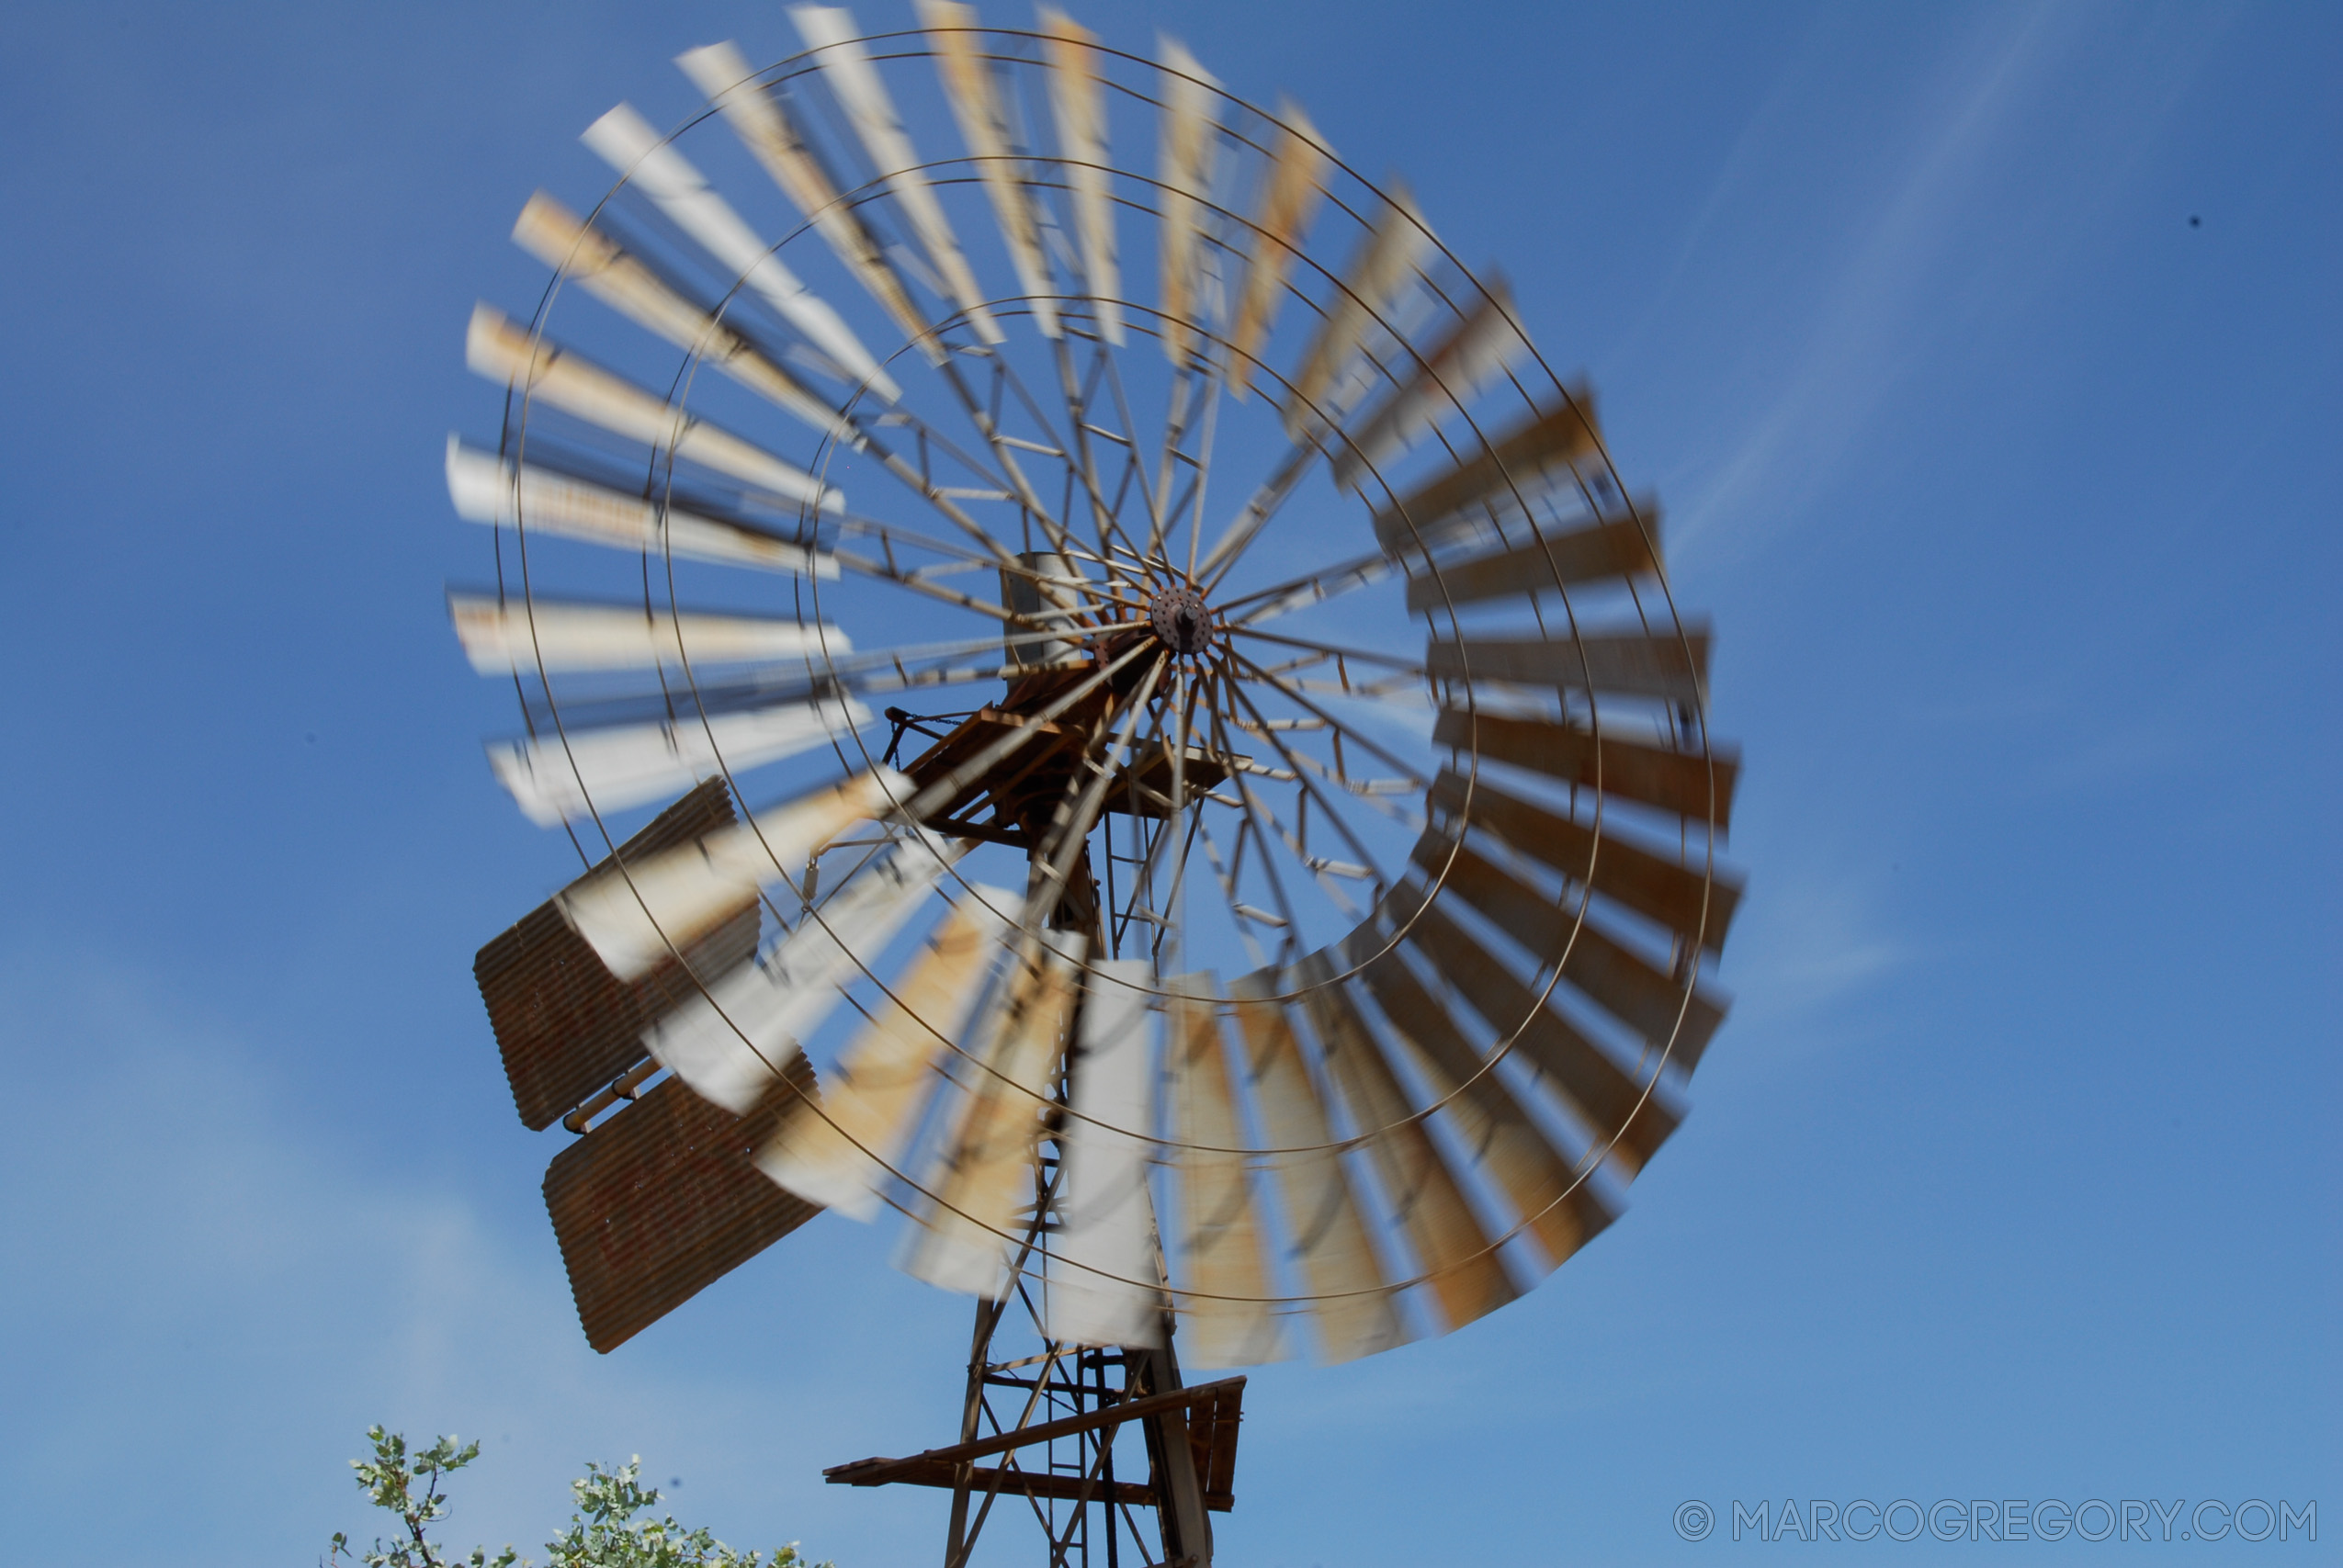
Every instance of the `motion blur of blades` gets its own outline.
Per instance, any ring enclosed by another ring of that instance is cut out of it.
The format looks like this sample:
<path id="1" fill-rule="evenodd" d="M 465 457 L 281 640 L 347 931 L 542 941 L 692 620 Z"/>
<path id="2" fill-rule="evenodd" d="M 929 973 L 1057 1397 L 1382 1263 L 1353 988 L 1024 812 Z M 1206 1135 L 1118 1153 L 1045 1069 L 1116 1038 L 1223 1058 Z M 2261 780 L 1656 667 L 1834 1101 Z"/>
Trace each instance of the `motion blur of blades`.
<path id="1" fill-rule="evenodd" d="M 463 657 L 517 698 L 518 720 L 487 741 L 492 772 L 527 818 L 588 845 L 576 877 L 481 951 L 478 977 L 523 1121 L 572 1136 L 545 1190 L 590 1343 L 608 1349 L 825 1209 L 888 1226 L 899 1269 L 973 1302 L 971 1353 L 938 1348 L 962 1396 L 961 1440 L 833 1467 L 834 1483 L 953 1490 L 952 1562 L 1025 1504 L 1139 1562 L 1211 1564 L 1209 1512 L 1231 1508 L 1243 1378 L 1186 1374 L 1306 1354 L 1341 1363 L 1477 1324 L 1590 1247 L 1624 1211 L 1624 1190 L 1683 1122 L 1693 1071 L 1724 1036 L 1723 958 L 1743 884 L 1721 860 L 1739 762 L 1710 729 L 1711 632 L 1673 597 L 1656 502 L 1622 482 L 1587 386 L 1565 382 L 1525 339 L 1506 280 L 1456 265 L 1407 186 L 1346 165 L 1342 123 L 1230 95 L 1181 42 L 1105 39 L 1058 8 L 997 29 L 967 0 L 913 0 L 910 27 L 868 28 L 841 7 L 792 6 L 798 51 L 774 62 L 716 41 L 674 58 L 706 104 L 665 130 L 623 101 L 583 132 L 617 186 L 550 182 L 525 203 L 511 237 L 552 276 L 534 316 L 475 309 L 465 359 L 494 389 L 445 455 L 450 498 L 495 578 L 447 596 Z"/>

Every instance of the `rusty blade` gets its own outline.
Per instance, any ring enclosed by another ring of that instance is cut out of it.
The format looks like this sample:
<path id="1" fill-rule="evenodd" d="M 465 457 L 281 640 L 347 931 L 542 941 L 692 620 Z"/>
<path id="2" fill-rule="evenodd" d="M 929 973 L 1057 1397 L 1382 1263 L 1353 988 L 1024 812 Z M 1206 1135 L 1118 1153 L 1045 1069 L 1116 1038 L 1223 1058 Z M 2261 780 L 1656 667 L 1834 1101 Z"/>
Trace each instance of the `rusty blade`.
<path id="1" fill-rule="evenodd" d="M 788 1062 L 802 1054 L 802 1043 L 836 1008 L 845 990 L 889 945 L 964 848 L 919 830 L 857 872 L 764 956 L 706 987 L 647 1029 L 642 1039 L 651 1055 L 712 1102 L 743 1114 L 762 1097 Z"/>
<path id="2" fill-rule="evenodd" d="M 1474 522 L 1478 508 L 1519 509 L 1515 498 L 1534 496 L 1548 472 L 1582 462 L 1601 451 L 1601 438 L 1594 423 L 1591 397 L 1581 393 L 1489 442 L 1474 441 L 1455 465 L 1375 513 L 1374 525 L 1378 544 L 1388 553 L 1434 547 L 1459 525 Z"/>
<path id="3" fill-rule="evenodd" d="M 1323 196 L 1321 182 L 1330 154 L 1301 109 L 1285 103 L 1280 108 L 1281 128 L 1258 213 L 1252 222 L 1252 242 L 1225 372 L 1228 388 L 1239 400 L 1253 382 L 1257 355 L 1278 313 L 1289 265 Z"/>
<path id="4" fill-rule="evenodd" d="M 803 216 L 814 223 L 836 256 L 933 363 L 941 363 L 945 353 L 882 249 L 836 188 L 816 151 L 789 118 L 777 96 L 763 88 L 735 46 L 728 41 L 691 51 L 677 57 L 676 63 L 719 108 L 733 130 Z M 875 365 L 855 368 L 890 403 L 901 395 L 896 382 Z"/>
<path id="5" fill-rule="evenodd" d="M 1562 969 L 1562 980 L 1635 1031 L 1656 1052 L 1663 1052 L 1688 1074 L 1694 1068 L 1723 1019 L 1728 1001 L 1707 987 L 1694 984 L 1691 991 L 1612 937 L 1591 919 L 1578 925 L 1575 906 L 1559 906 L 1472 851 L 1433 832 L 1418 841 L 1414 862 L 1433 875 L 1446 868 L 1446 886 L 1522 945 L 1545 967 L 1568 946 L 1568 957 Z"/>
<path id="6" fill-rule="evenodd" d="M 1583 634 L 1552 639 L 1481 637 L 1454 640 L 1434 637 L 1428 642 L 1425 664 L 1431 678 L 1467 683 L 1486 682 L 1569 690 L 1590 690 L 1685 703 L 1700 701 L 1705 682 L 1710 637 L 1704 626 L 1688 626 L 1681 636 L 1630 634 Z"/>
<path id="7" fill-rule="evenodd" d="M 1484 293 L 1445 339 L 1416 361 L 1410 373 L 1347 434 L 1332 457 L 1332 475 L 1339 489 L 1355 490 L 1369 468 L 1380 465 L 1451 413 L 1462 412 L 1481 389 L 1529 348 L 1511 318 L 1510 288 L 1502 276 L 1492 276 Z"/>
<path id="8" fill-rule="evenodd" d="M 890 1168 L 900 1168 L 913 1132 L 944 1071 L 944 1056 L 963 1032 L 1002 948 L 1007 923 L 998 910 L 1015 908 L 1018 897 L 1000 888 L 971 883 L 931 932 L 924 947 L 889 987 L 890 993 L 840 1056 L 818 1112 L 809 1102 L 784 1107 L 773 1136 L 755 1156 L 758 1167 L 781 1188 L 865 1222 L 877 1217 Z"/>
<path id="9" fill-rule="evenodd" d="M 712 978 L 748 960 L 756 948 L 760 916 L 754 901 L 745 901 L 692 947 L 629 984 L 610 974 L 549 900 L 480 949 L 473 968 L 523 1124 L 540 1131 L 644 1059 L 640 1030 L 691 991 L 695 976 Z M 683 796 L 617 849 L 617 855 L 631 862 L 734 822 L 730 795 L 722 778 L 711 778 Z"/>
<path id="10" fill-rule="evenodd" d="M 811 1072 L 800 1060 L 798 1072 L 747 1116 L 740 1118 L 701 1100 L 675 1078 L 664 1080 L 558 1155 L 546 1173 L 544 1192 L 586 1337 L 597 1351 L 606 1353 L 814 1216 L 820 1209 L 776 1189 L 757 1175 L 751 1156 L 787 1104 L 816 1091 Z"/>
<path id="11" fill-rule="evenodd" d="M 1595 889 L 1713 953 L 1721 951 L 1742 890 L 1738 881 L 1722 874 L 1710 877 L 1701 866 L 1679 863 L 1628 842 L 1615 832 L 1605 832 L 1599 841 L 1592 829 L 1506 793 L 1481 779 L 1471 787 L 1472 825 L 1487 829 L 1522 852 L 1584 884 L 1591 863 Z M 1466 780 L 1453 768 L 1438 776 L 1427 796 L 1432 810 L 1455 817 L 1465 810 Z"/>
<path id="12" fill-rule="evenodd" d="M 529 535 L 548 534 L 629 551 L 640 551 L 804 575 L 836 577 L 840 569 L 834 558 L 812 547 L 731 523 L 706 517 L 529 464 L 512 465 L 487 452 L 464 447 L 458 437 L 449 435 L 447 450 L 447 478 L 452 504 L 465 521 L 520 528 Z"/>
<path id="13" fill-rule="evenodd" d="M 1200 206 L 1209 192 L 1217 151 L 1215 109 L 1217 83 L 1178 41 L 1160 39 L 1159 66 L 1163 79 L 1159 162 L 1160 288 L 1163 349 L 1175 369 L 1188 366 L 1199 352 L 1200 253 L 1203 238 Z"/>
<path id="14" fill-rule="evenodd" d="M 1080 1052 L 1072 1066 L 1059 1231 L 1045 1264 L 1047 1288 L 1041 1300 L 1047 1337 L 1070 1343 L 1102 1346 L 1161 1345 L 1167 1303 L 1158 1267 L 1156 1219 L 1149 1186 L 1154 1113 L 1149 1009 L 1150 964 L 1139 960 L 1105 960 L 1092 964 L 1079 1014 Z"/>
<path id="15" fill-rule="evenodd" d="M 744 773 L 827 743 L 835 743 L 874 721 L 872 711 L 855 700 L 826 697 L 713 715 L 685 713 L 665 720 L 595 728 L 572 727 L 491 742 L 486 750 L 492 769 L 531 821 L 548 827 L 605 812 L 622 810 L 673 792 L 707 776 Z"/>
<path id="16" fill-rule="evenodd" d="M 1431 240 L 1406 186 L 1394 181 L 1374 227 L 1361 245 L 1313 337 L 1283 409 L 1285 433 L 1295 442 L 1338 419 L 1343 410 L 1337 396 L 1364 344 L 1370 324 L 1387 309 L 1409 276 Z"/>
<path id="17" fill-rule="evenodd" d="M 541 189 L 525 208 L 512 234 L 516 243 L 541 262 L 640 326 L 705 361 L 819 431 L 854 442 L 857 437 L 842 414 L 763 353 L 730 325 L 679 295 L 649 268 Z"/>
<path id="18" fill-rule="evenodd" d="M 574 882 L 556 898 L 564 917 L 591 943 L 603 962 L 621 978 L 634 978 L 685 944 L 764 885 L 798 875 L 807 857 L 853 823 L 886 813 L 911 792 L 910 779 L 882 766 L 767 808 L 749 821 Z"/>
<path id="19" fill-rule="evenodd" d="M 590 127 L 581 139 L 629 183 L 645 192 L 665 215 L 788 323 L 849 374 L 859 375 L 876 368 L 873 358 L 832 306 L 805 288 L 769 247 L 707 184 L 696 168 L 623 102 Z"/>
<path id="20" fill-rule="evenodd" d="M 1440 565 L 1435 570 L 1409 579 L 1405 604 L 1409 614 L 1433 614 L 1451 605 L 1518 596 L 1528 598 L 1555 588 L 1609 579 L 1657 574 L 1662 570 L 1655 546 L 1657 513 L 1646 506 L 1637 520 L 1613 521 L 1552 534 L 1512 547 Z"/>
<path id="21" fill-rule="evenodd" d="M 1232 982 L 1233 1010 L 1243 1040 L 1252 1095 L 1269 1146 L 1302 1151 L 1270 1156 L 1298 1263 L 1311 1292 L 1323 1359 L 1336 1363 L 1389 1349 L 1410 1337 L 1392 1301 L 1393 1289 L 1380 1269 L 1338 1149 L 1324 1105 L 1312 1080 L 1284 1004 L 1274 999 L 1277 975 L 1264 970 Z"/>
<path id="22" fill-rule="evenodd" d="M 1712 751 L 1707 755 L 1666 750 L 1593 732 L 1576 725 L 1443 707 L 1436 721 L 1432 742 L 1537 772 L 1570 784 L 1601 788 L 1604 793 L 1712 823 L 1719 833 L 1728 829 L 1738 758 Z"/>
<path id="23" fill-rule="evenodd" d="M 787 660 L 815 651 L 851 651 L 851 643 L 838 628 L 825 624 L 772 617 L 716 615 L 556 599 L 513 600 L 452 591 L 448 595 L 451 621 L 472 668 L 483 674 L 507 674 L 515 668 L 550 671 L 644 669 Z"/>
<path id="24" fill-rule="evenodd" d="M 952 0 L 917 0 L 917 13 L 936 54 L 939 76 L 969 152 L 976 164 L 1036 326 L 1047 338 L 1059 336 L 1055 294 L 1020 159 L 1013 153 L 1013 139 L 987 62 L 979 56 L 973 31 L 979 24 L 975 7 Z"/>
<path id="25" fill-rule="evenodd" d="M 1542 1245 L 1551 1264 L 1558 1267 L 1619 1213 L 1599 1190 L 1579 1177 L 1502 1079 L 1490 1070 L 1448 1011 L 1395 953 L 1387 953 L 1367 962 L 1362 976 L 1432 1095 L 1441 1101 L 1476 1166 L 1503 1191 Z"/>
<path id="26" fill-rule="evenodd" d="M 482 304 L 476 307 L 467 337 L 467 363 L 475 375 L 509 387 L 523 399 L 540 400 L 603 428 L 722 472 L 784 499 L 835 510 L 844 505 L 843 495 L 756 445 L 694 416 L 689 411 L 562 349 Z"/>
<path id="27" fill-rule="evenodd" d="M 1537 995 L 1435 904 L 1426 904 L 1422 885 L 1409 880 L 1393 901 L 1406 910 L 1423 905 L 1408 931 L 1409 939 L 1501 1041 L 1518 1036 L 1515 1048 L 1546 1077 L 1599 1145 L 1607 1143 L 1629 1176 L 1639 1170 L 1680 1122 L 1677 1114 L 1557 1013 L 1544 1005 Z"/>
<path id="28" fill-rule="evenodd" d="M 1280 1325 L 1265 1299 L 1272 1295 L 1265 1247 L 1244 1155 L 1222 1152 L 1245 1146 L 1218 1015 L 1217 985 L 1210 974 L 1197 973 L 1165 980 L 1166 1094 L 1171 1107 L 1178 1203 L 1175 1292 L 1189 1363 L 1207 1367 L 1251 1365 L 1280 1359 L 1286 1353 Z"/>
<path id="29" fill-rule="evenodd" d="M 1126 340 L 1120 299 L 1121 286 L 1111 187 L 1106 112 L 1094 50 L 1095 37 L 1052 6 L 1039 6 L 1037 26 L 1044 35 L 1050 96 L 1063 172 L 1072 193 L 1075 223 L 1086 288 L 1093 302 L 1099 331 L 1107 343 L 1120 347 Z"/>
<path id="30" fill-rule="evenodd" d="M 788 14 L 809 51 L 818 51 L 822 74 L 948 290 L 982 342 L 994 344 L 1004 341 L 932 187 L 882 78 L 859 37 L 852 14 L 842 7 L 804 5 L 790 6 Z"/>
<path id="31" fill-rule="evenodd" d="M 1074 972 L 1087 941 L 1078 932 L 1045 931 L 1019 953 L 1003 1004 L 997 1009 L 989 1042 L 975 1054 L 987 1070 L 973 1072 L 939 1158 L 922 1185 L 934 1199 L 923 1207 L 900 1257 L 904 1271 L 938 1287 L 995 1299 L 1007 1284 L 1019 1210 L 1036 1200 L 1035 1149 L 1066 1043 L 1074 998 Z"/>
<path id="32" fill-rule="evenodd" d="M 1330 982 L 1335 970 L 1328 953 L 1320 951 L 1292 971 L 1294 983 L 1306 987 L 1304 1005 L 1336 1088 L 1348 1106 L 1385 1190 L 1451 1330 L 1515 1300 L 1520 1293 L 1436 1145 L 1421 1122 L 1411 1119 L 1414 1111 L 1344 984 Z"/>

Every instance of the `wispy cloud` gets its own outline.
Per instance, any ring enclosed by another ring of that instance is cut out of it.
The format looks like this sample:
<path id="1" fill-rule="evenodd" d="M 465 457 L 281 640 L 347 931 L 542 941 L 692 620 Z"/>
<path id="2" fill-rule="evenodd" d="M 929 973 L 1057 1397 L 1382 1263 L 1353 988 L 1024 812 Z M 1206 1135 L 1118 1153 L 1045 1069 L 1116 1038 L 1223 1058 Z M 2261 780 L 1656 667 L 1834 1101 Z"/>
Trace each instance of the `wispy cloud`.
<path id="1" fill-rule="evenodd" d="M 2063 41 L 2048 7 L 1995 14 L 1981 34 L 1945 68 L 1945 84 L 1925 98 L 1941 106 L 1933 119 L 1918 127 L 1892 177 L 1843 236 L 1834 261 L 1816 269 L 1796 352 L 1765 379 L 1765 400 L 1713 468 L 1694 475 L 1677 514 L 1678 549 L 1734 540 L 1733 554 L 1753 553 L 1770 527 L 1796 513 L 1829 483 L 1841 458 L 1898 378 L 1909 372 L 1923 299 L 1947 240 L 1969 216 L 1965 199 L 1986 172 L 2012 118 L 2049 78 Z M 1737 146 L 1710 205 L 1758 154 Z"/>
<path id="2" fill-rule="evenodd" d="M 25 1485 L 55 1495 L 124 1491 L 198 1562 L 307 1561 L 332 1529 L 372 1527 L 342 1466 L 368 1422 L 486 1438 L 490 1455 L 460 1489 L 465 1511 L 449 1539 L 533 1546 L 551 1532 L 582 1461 L 650 1454 L 659 1475 L 688 1474 L 694 1512 L 741 1544 L 771 1545 L 760 1522 L 782 1512 L 792 1534 L 821 1537 L 819 1466 L 845 1459 L 780 1416 L 776 1389 L 829 1390 L 827 1366 L 806 1367 L 790 1342 L 798 1330 L 857 1354 L 819 1302 L 775 1303 L 746 1272 L 697 1321 L 720 1316 L 738 1353 L 675 1363 L 673 1330 L 605 1359 L 583 1343 L 532 1187 L 477 1191 L 478 1164 L 436 1168 L 398 1153 L 399 1140 L 348 1126 L 349 1113 L 300 1109 L 260 1051 L 119 964 L 54 958 L 0 970 L 12 1002 L 0 1038 L 21 1118 L 0 1149 L 0 1245 L 13 1260 L 0 1292 L 0 1332 L 38 1352 L 0 1371 L 0 1399 L 22 1416 L 2 1452 Z M 896 1367 L 867 1365 L 856 1374 L 869 1408 L 888 1409 Z M 373 1103 L 383 1118 L 428 1113 L 428 1093 Z M 199 1430 L 155 1414 L 203 1412 Z M 798 1500 L 777 1506 L 775 1467 Z"/>

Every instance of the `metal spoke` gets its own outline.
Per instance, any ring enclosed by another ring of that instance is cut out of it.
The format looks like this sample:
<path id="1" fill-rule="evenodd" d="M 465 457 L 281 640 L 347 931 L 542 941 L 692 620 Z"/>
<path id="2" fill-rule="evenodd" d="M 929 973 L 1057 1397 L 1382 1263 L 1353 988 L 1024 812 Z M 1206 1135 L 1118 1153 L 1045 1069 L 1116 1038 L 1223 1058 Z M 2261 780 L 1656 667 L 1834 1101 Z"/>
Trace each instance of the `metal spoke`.
<path id="1" fill-rule="evenodd" d="M 1317 717 L 1323 719 L 1335 730 L 1350 737 L 1359 745 L 1420 788 L 1427 782 L 1414 767 L 1398 758 L 1368 735 L 1345 723 L 1311 701 L 1290 683 L 1270 673 L 1232 648 L 1228 655 L 1231 660 L 1246 667 L 1253 678 L 1273 686 L 1296 705 Z"/>
<path id="2" fill-rule="evenodd" d="M 1262 724 L 1264 736 L 1295 771 L 1303 801 L 1317 798 L 1322 814 L 1330 819 L 1348 848 L 1357 855 L 1372 877 L 1378 896 L 1392 884 L 1373 854 L 1331 800 L 1309 776 L 1314 761 L 1286 745 L 1269 726 L 1269 722 L 1239 682 L 1231 682 L 1232 695 Z M 1296 841 L 1292 846 L 1297 857 L 1332 891 L 1319 865 L 1312 864 L 1305 846 Z"/>
<path id="3" fill-rule="evenodd" d="M 1238 634 L 1285 646 L 1389 668 L 1420 678 L 1429 678 L 1425 667 L 1420 662 L 1385 653 L 1263 631 L 1249 626 L 1231 626 L 1230 630 Z"/>

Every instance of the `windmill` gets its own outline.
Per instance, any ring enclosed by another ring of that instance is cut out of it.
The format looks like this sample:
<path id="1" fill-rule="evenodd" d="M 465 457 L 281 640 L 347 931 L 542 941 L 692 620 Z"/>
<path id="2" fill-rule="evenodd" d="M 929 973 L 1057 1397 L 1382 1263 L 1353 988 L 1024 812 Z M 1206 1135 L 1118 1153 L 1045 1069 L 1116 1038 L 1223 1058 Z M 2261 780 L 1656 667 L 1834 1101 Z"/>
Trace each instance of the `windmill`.
<path id="1" fill-rule="evenodd" d="M 570 1133 L 544 1188 L 587 1338 L 608 1351 L 824 1210 L 900 1226 L 900 1266 L 978 1303 L 956 1438 L 830 1470 L 832 1483 L 948 1490 L 947 1568 L 965 1562 L 998 1504 L 1040 1521 L 1054 1562 L 1209 1563 L 1212 1512 L 1231 1506 L 1244 1367 L 1302 1352 L 1338 1362 L 1463 1326 L 1521 1295 L 1614 1219 L 1628 1183 L 1681 1120 L 1687 1081 L 1726 1010 L 1712 976 L 1738 893 L 1720 863 L 1737 766 L 1706 728 L 1706 628 L 1678 611 L 1661 565 L 1658 510 L 1613 472 L 1588 390 L 1557 378 L 1528 343 L 1503 282 L 1459 265 L 1401 187 L 1363 179 L 1296 107 L 1238 100 L 1177 43 L 1126 53 L 1046 6 L 1030 29 L 990 28 L 951 0 L 921 0 L 915 28 L 865 35 L 843 9 L 791 9 L 802 51 L 761 71 L 727 42 L 677 59 L 706 107 L 668 133 L 622 104 L 583 132 L 617 183 L 591 205 L 538 193 L 513 234 L 552 275 L 531 317 L 476 309 L 467 359 L 507 397 L 495 445 L 449 440 L 447 478 L 459 515 L 494 527 L 494 585 L 449 595 L 456 632 L 479 671 L 514 683 L 522 722 L 489 761 L 526 815 L 579 845 L 583 874 L 480 953 L 476 971 L 523 1122 Z"/>

